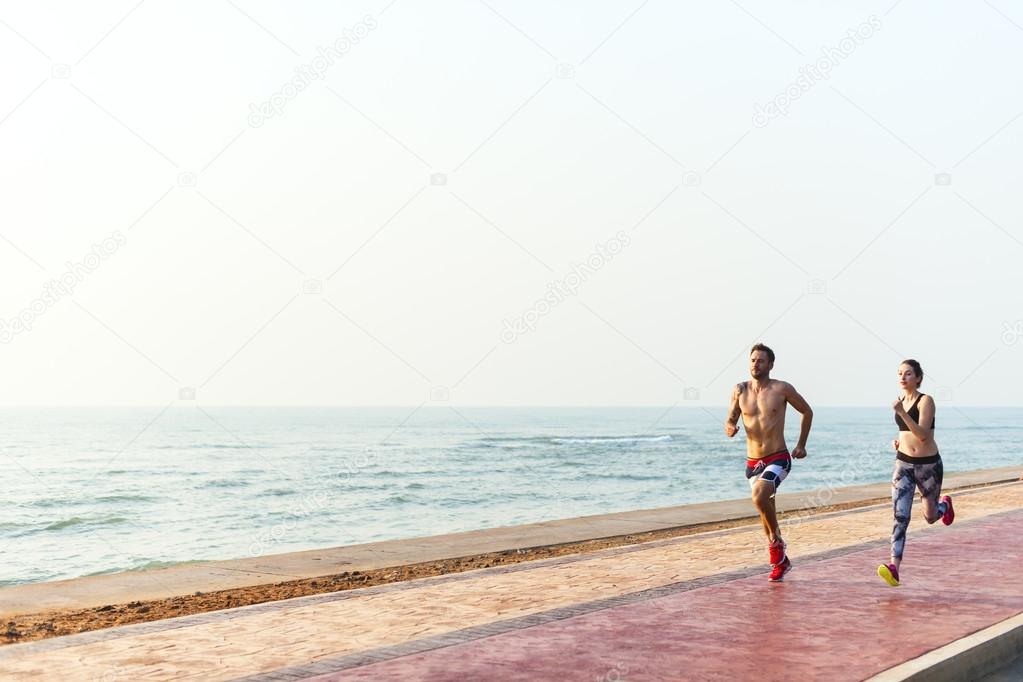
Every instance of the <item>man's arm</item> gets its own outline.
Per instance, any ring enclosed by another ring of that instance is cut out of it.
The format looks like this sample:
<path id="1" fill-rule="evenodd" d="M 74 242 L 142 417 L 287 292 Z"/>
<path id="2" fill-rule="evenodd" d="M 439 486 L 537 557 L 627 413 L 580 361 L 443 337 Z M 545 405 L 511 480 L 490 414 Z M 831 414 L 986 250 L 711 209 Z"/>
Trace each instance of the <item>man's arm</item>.
<path id="1" fill-rule="evenodd" d="M 728 413 L 725 422 L 725 432 L 728 437 L 733 437 L 738 431 L 737 423 L 741 414 L 741 410 L 739 404 L 739 398 L 743 388 L 743 384 L 741 383 L 736 385 L 733 390 Z"/>
<path id="2" fill-rule="evenodd" d="M 788 403 L 797 411 L 802 415 L 798 442 L 792 452 L 792 456 L 796 458 L 802 458 L 806 456 L 806 450 L 805 448 L 812 422 L 813 412 L 806 400 L 800 395 L 792 385 L 786 383 L 786 387 L 785 396 Z"/>

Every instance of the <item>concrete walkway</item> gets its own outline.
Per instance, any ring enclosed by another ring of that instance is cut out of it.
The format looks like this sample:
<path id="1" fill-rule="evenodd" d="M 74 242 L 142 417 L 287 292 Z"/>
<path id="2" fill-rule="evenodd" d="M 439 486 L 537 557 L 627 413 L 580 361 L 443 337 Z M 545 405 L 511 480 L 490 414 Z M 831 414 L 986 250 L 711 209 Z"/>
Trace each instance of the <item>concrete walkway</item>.
<path id="1" fill-rule="evenodd" d="M 1023 541 L 1023 484 L 1015 483 L 957 493 L 955 526 L 926 526 L 917 507 L 908 542 L 901 588 L 889 588 L 873 572 L 886 553 L 891 520 L 889 504 L 798 519 L 783 526 L 795 567 L 783 584 L 767 583 L 766 547 L 759 524 L 565 557 L 241 608 L 0 648 L 0 678 L 137 680 L 160 679 L 340 679 L 519 680 L 810 679 L 861 680 L 1023 612 L 1017 576 Z"/>

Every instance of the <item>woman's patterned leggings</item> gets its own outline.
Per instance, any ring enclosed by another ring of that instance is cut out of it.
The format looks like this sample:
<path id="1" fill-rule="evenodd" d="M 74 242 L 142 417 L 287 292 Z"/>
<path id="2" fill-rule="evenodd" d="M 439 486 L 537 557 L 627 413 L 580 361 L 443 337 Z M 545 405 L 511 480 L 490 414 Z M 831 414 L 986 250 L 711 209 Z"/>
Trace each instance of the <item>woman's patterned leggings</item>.
<path id="1" fill-rule="evenodd" d="M 892 495 L 894 510 L 894 524 L 891 541 L 891 557 L 902 559 L 907 530 L 910 520 L 914 493 L 918 487 L 922 498 L 929 499 L 937 510 L 937 517 L 927 522 L 932 524 L 945 513 L 945 504 L 937 502 L 940 495 L 943 475 L 943 465 L 939 454 L 927 457 L 912 458 L 899 452 L 892 481 Z"/>

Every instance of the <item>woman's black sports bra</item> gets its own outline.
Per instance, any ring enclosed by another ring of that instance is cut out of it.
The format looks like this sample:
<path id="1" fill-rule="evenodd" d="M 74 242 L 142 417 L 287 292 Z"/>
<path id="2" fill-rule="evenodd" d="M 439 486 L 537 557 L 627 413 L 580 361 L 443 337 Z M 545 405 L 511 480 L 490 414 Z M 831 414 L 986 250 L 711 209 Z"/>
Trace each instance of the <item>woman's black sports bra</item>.
<path id="1" fill-rule="evenodd" d="M 918 423 L 919 423 L 919 413 L 918 404 L 920 400 L 925 394 L 920 393 L 912 405 L 907 411 L 908 416 Z M 900 432 L 910 430 L 901 417 L 896 414 L 895 420 Z M 932 422 L 931 427 L 932 431 L 935 427 L 935 419 L 932 417 Z"/>

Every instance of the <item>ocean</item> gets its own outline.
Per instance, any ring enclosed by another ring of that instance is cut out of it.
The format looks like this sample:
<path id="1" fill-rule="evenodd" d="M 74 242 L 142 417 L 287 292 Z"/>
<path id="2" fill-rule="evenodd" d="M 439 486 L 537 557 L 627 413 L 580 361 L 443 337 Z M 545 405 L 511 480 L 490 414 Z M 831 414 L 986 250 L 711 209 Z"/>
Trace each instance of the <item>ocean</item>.
<path id="1" fill-rule="evenodd" d="M 743 474 L 745 447 L 742 432 L 731 440 L 723 435 L 724 408 L 471 408 L 432 403 L 422 408 L 239 408 L 184 406 L 161 408 L 0 408 L 5 502 L 0 520 L 0 586 L 122 571 L 453 532 L 593 514 L 746 497 L 750 491 Z M 792 492 L 890 480 L 895 429 L 890 408 L 817 408 L 806 459 L 796 462 L 781 491 Z M 1022 408 L 959 408 L 938 404 L 937 437 L 947 472 L 1021 464 Z M 789 411 L 786 437 L 791 448 L 798 432 L 798 414 Z"/>

